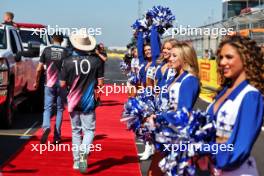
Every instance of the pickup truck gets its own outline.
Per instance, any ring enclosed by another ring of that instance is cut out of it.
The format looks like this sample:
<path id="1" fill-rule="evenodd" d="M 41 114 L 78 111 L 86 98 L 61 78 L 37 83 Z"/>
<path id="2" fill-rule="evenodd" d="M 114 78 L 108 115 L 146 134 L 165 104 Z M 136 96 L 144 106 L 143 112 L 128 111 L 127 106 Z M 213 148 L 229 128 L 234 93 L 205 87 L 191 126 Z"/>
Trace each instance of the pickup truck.
<path id="1" fill-rule="evenodd" d="M 26 50 L 28 49 L 28 43 L 33 41 L 39 44 L 40 46 L 40 55 L 46 47 L 51 45 L 52 43 L 51 33 L 50 35 L 48 32 L 48 28 L 46 25 L 33 23 L 17 23 L 16 21 L 16 26 L 21 37 L 23 49 Z M 65 34 L 64 33 L 63 43 L 62 41 L 62 46 L 69 49 L 70 50 L 72 50 L 72 46 L 69 40 L 69 37 Z"/>
<path id="2" fill-rule="evenodd" d="M 42 106 L 41 102 L 43 101 L 42 85 L 37 91 L 33 86 L 34 82 L 36 68 L 38 64 L 39 60 L 39 46 L 34 46 L 34 43 L 28 42 L 28 50 L 24 51 L 21 38 L 17 28 L 8 25 L 4 25 L 0 24 L 0 127 L 5 128 L 10 128 L 14 117 L 14 112 L 16 107 L 25 100 L 32 97 L 32 101 L 30 101 L 35 107 L 33 108 L 42 108 L 37 106 Z M 37 96 L 38 95 L 38 99 L 35 99 Z"/>
<path id="3" fill-rule="evenodd" d="M 43 52 L 44 48 L 51 45 L 52 41 L 51 37 L 52 36 L 48 35 L 47 28 L 46 26 L 41 24 L 27 23 L 16 23 L 16 27 L 18 28 L 18 33 L 20 34 L 22 42 L 22 45 L 25 51 L 26 50 L 28 49 L 28 43 L 32 41 L 38 42 L 40 46 L 40 54 Z"/>

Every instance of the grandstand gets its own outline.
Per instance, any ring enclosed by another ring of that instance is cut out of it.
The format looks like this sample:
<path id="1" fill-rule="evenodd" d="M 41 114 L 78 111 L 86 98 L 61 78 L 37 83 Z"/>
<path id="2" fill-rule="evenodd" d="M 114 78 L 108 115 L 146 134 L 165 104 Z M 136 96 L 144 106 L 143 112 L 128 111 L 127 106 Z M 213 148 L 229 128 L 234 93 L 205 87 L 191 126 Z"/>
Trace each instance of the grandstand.
<path id="1" fill-rule="evenodd" d="M 202 34 L 194 35 L 177 35 L 175 39 L 182 41 L 187 41 L 191 43 L 194 47 L 197 53 L 199 59 L 200 77 L 202 83 L 202 87 L 201 98 L 209 102 L 211 101 L 213 96 L 215 95 L 215 91 L 219 88 L 219 77 L 217 74 L 217 63 L 213 60 L 203 59 L 205 50 L 212 51 L 214 54 L 216 50 L 223 36 L 224 35 L 216 35 L 212 33 L 208 35 L 200 35 Z M 232 29 L 232 34 L 238 34 L 249 37 L 255 40 L 259 45 L 264 44 L 264 4 L 258 1 L 259 6 L 254 7 L 254 9 L 248 9 L 249 7 L 247 5 L 245 9 L 240 9 L 240 14 L 229 18 L 206 25 L 198 27 L 200 29 L 220 29 L 222 28 L 227 30 Z M 225 6 L 227 1 L 224 0 L 223 7 Z M 226 11 L 222 14 L 227 13 Z M 225 9 L 223 8 L 223 12 Z"/>
<path id="2" fill-rule="evenodd" d="M 264 6 L 259 6 L 262 7 L 257 10 L 246 13 L 243 13 L 237 16 L 232 17 L 225 20 L 220 21 L 210 24 L 203 26 L 198 27 L 201 28 L 212 28 L 210 29 L 217 28 L 223 28 L 228 29 L 232 28 L 232 29 L 235 33 L 239 33 L 241 35 L 248 36 L 255 40 L 260 44 L 264 44 Z M 203 52 L 207 49 L 211 49 L 216 52 L 216 49 L 223 36 L 219 35 L 186 35 L 184 36 L 179 36 L 175 37 L 179 40 L 184 41 L 191 41 L 196 50 L 198 55 L 198 56 L 202 57 L 203 56 Z"/>

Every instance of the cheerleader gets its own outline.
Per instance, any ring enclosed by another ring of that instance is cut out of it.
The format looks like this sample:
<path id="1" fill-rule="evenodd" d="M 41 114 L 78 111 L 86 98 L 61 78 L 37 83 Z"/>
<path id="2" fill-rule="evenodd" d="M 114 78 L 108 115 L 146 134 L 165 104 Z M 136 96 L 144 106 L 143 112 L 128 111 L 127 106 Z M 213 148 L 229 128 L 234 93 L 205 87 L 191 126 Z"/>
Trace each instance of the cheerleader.
<path id="1" fill-rule="evenodd" d="M 140 80 L 137 81 L 133 81 L 136 83 L 131 83 L 130 78 L 129 79 L 127 83 L 129 97 L 135 97 L 137 96 L 137 92 L 141 91 L 147 87 L 153 87 L 154 80 L 153 79 L 154 75 L 153 70 L 150 74 L 149 70 L 150 71 L 149 69 L 152 63 L 151 47 L 149 43 L 145 43 L 147 44 L 144 44 L 142 52 L 143 52 L 141 57 L 139 56 L 141 58 L 136 58 L 137 55 L 138 57 L 138 53 L 137 49 L 134 49 L 134 58 L 132 64 L 130 65 L 134 67 L 131 67 L 130 76 L 133 74 Z"/>
<path id="2" fill-rule="evenodd" d="M 134 97 L 136 96 L 136 92 L 137 88 L 139 85 L 139 74 L 140 66 L 139 61 L 137 48 L 132 48 L 131 51 L 132 57 L 133 57 L 131 61 L 131 65 L 130 67 L 131 69 L 128 75 L 129 78 L 127 82 L 128 94 L 129 97 Z"/>
<path id="3" fill-rule="evenodd" d="M 138 54 L 137 48 L 132 48 L 132 55 L 133 57 L 131 61 L 131 72 L 136 73 L 134 74 L 138 74 L 140 68 Z"/>
<path id="4" fill-rule="evenodd" d="M 149 86 L 153 86 L 154 84 L 154 78 L 153 71 L 150 71 L 149 69 L 152 63 L 152 62 L 151 45 L 149 43 L 145 43 L 143 48 L 144 58 L 145 60 L 141 67 L 139 71 L 139 75 L 141 84 L 141 86 L 145 88 Z"/>
<path id="5" fill-rule="evenodd" d="M 171 68 L 175 69 L 176 73 L 178 73 L 177 76 L 169 86 L 168 88 L 169 94 L 169 98 L 170 108 L 174 109 L 175 110 L 180 110 L 184 107 L 191 111 L 194 105 L 194 104 L 198 97 L 200 89 L 199 76 L 199 71 L 197 58 L 196 53 L 192 46 L 191 46 L 187 43 L 179 43 L 174 46 L 173 47 L 171 53 L 170 62 Z"/>
<path id="6" fill-rule="evenodd" d="M 164 42 L 161 49 L 162 53 L 161 54 L 161 63 L 157 68 L 155 74 L 155 76 L 154 87 L 158 87 L 161 88 L 165 81 L 171 76 L 175 76 L 175 73 L 173 69 L 169 69 L 168 65 L 170 56 L 170 51 L 173 45 L 175 45 L 177 41 L 174 39 L 169 39 Z M 149 159 L 150 156 L 153 155 L 154 151 L 154 146 L 148 142 L 146 142 L 145 149 L 145 151 L 144 152 L 139 154 L 139 156 L 141 156 L 140 160 L 145 160 Z"/>
<path id="7" fill-rule="evenodd" d="M 164 80 L 169 79 L 167 78 L 173 75 L 174 77 L 175 73 L 174 71 L 173 73 L 173 69 L 170 69 L 168 68 L 170 55 L 170 51 L 173 45 L 174 45 L 178 42 L 174 39 L 170 39 L 165 41 L 164 42 L 161 49 L 162 53 L 161 54 L 161 62 L 159 66 L 157 68 L 155 75 L 155 85 L 161 88 Z"/>
<path id="8" fill-rule="evenodd" d="M 199 77 L 198 78 L 199 73 L 198 64 L 196 53 L 192 46 L 188 44 L 183 42 L 184 43 L 177 43 L 172 46 L 171 53 L 169 60 L 169 66 L 176 71 L 177 75 L 170 79 L 166 81 L 167 90 L 169 95 L 169 99 L 168 103 L 169 109 L 180 110 L 184 107 L 191 111 L 198 97 L 200 88 Z M 158 166 L 159 161 L 164 157 L 161 153 L 155 153 L 148 173 L 149 176 L 160 176 L 164 174 L 160 170 Z M 154 116 L 149 117 L 149 121 L 153 121 Z"/>
<path id="9" fill-rule="evenodd" d="M 208 107 L 207 112 L 216 118 L 217 138 L 216 142 L 220 144 L 224 143 L 227 146 L 232 146 L 232 151 L 219 150 L 217 154 L 213 155 L 215 168 L 212 175 L 235 176 L 245 175 L 252 176 L 258 176 L 255 160 L 250 154 L 253 146 L 260 132 L 263 120 L 263 99 L 264 87 L 263 83 L 264 77 L 264 63 L 263 56 L 259 47 L 257 47 L 256 42 L 244 37 L 238 36 L 227 36 L 221 43 L 217 52 L 218 60 L 219 72 L 222 78 L 222 89 L 213 102 Z"/>
<path id="10" fill-rule="evenodd" d="M 153 88 L 154 86 L 154 70 L 149 70 L 150 67 L 152 63 L 152 59 L 151 48 L 150 44 L 145 44 L 143 48 L 144 55 L 145 61 L 144 65 L 140 68 L 139 75 L 140 76 L 141 88 Z M 154 154 L 154 145 L 147 141 L 145 145 L 145 149 L 143 153 L 138 154 L 139 157 L 140 155 L 140 160 L 146 160 Z"/>

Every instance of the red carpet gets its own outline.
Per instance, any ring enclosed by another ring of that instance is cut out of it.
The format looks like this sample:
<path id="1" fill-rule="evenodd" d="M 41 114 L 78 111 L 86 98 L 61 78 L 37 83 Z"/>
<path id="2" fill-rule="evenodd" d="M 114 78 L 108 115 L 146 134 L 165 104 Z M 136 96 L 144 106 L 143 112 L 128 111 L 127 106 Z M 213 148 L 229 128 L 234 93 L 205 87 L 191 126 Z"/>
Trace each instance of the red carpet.
<path id="1" fill-rule="evenodd" d="M 102 97 L 103 101 L 102 106 L 97 109 L 97 115 L 96 136 L 94 141 L 94 145 L 101 144 L 102 151 L 96 151 L 92 152 L 88 159 L 88 173 L 85 175 L 100 176 L 141 176 L 140 167 L 138 161 L 134 137 L 132 133 L 127 131 L 125 125 L 120 122 L 120 116 L 123 108 L 123 104 L 127 97 L 123 94 L 110 94 L 112 95 Z M 34 176 L 39 175 L 43 176 L 54 175 L 64 176 L 73 175 L 81 175 L 79 172 L 72 169 L 72 152 L 66 148 L 66 151 L 46 151 L 41 154 L 36 151 L 31 151 L 35 149 L 32 145 L 39 144 L 39 141 L 41 132 L 39 129 L 34 137 L 30 140 L 12 160 L 3 167 L 2 174 L 5 176 Z M 62 128 L 62 136 L 63 144 L 71 144 L 71 129 L 69 115 L 65 112 Z M 52 143 L 52 134 L 49 139 Z M 54 124 L 54 117 L 51 123 Z"/>

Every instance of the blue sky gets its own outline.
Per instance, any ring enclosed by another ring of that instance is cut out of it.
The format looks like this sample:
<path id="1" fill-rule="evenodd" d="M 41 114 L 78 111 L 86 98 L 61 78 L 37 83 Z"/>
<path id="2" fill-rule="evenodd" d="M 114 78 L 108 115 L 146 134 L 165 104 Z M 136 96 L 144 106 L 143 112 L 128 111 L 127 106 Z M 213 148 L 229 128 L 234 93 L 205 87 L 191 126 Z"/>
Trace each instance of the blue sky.
<path id="1" fill-rule="evenodd" d="M 138 17 L 138 0 L 60 0 L 47 0 L 43 1 L 29 0 L 0 0 L 0 14 L 2 14 L 6 11 L 11 11 L 15 13 L 15 21 L 20 22 L 25 22 L 40 23 L 53 26 L 57 25 L 60 27 L 95 28 L 102 28 L 102 36 L 97 36 L 97 40 L 103 42 L 108 46 L 125 46 L 129 41 L 132 35 L 132 31 L 131 26 Z M 143 13 L 155 5 L 160 5 L 168 7 L 172 10 L 179 24 L 185 25 L 198 26 L 203 25 L 209 21 L 217 21 L 221 19 L 222 7 L 221 0 L 142 0 L 142 11 Z M 214 18 L 209 19 L 210 15 Z"/>

